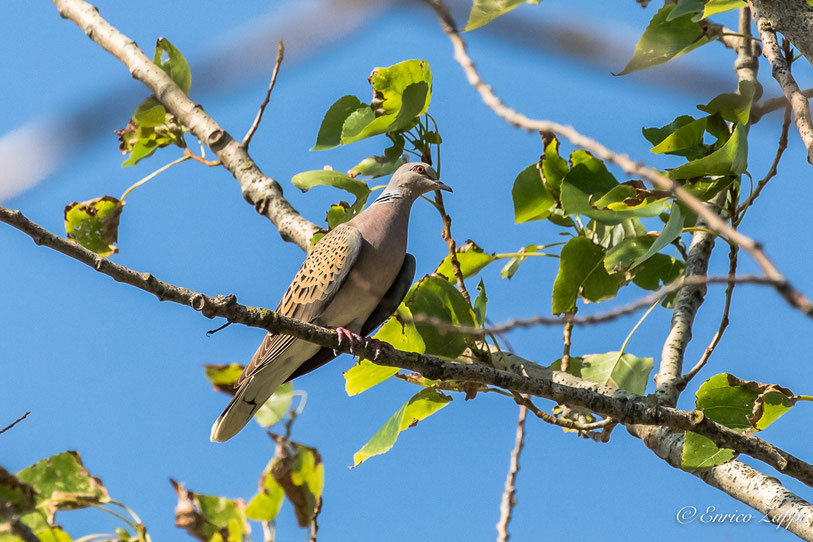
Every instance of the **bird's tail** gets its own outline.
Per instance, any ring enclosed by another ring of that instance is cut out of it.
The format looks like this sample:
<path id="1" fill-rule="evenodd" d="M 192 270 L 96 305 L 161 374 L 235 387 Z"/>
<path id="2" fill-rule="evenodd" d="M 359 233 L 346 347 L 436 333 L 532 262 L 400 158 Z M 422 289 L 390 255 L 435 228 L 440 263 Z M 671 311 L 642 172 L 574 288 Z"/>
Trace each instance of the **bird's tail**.
<path id="1" fill-rule="evenodd" d="M 277 360 L 258 374 L 252 376 L 241 385 L 232 399 L 214 423 L 211 430 L 210 438 L 211 442 L 224 442 L 236 435 L 251 419 L 259 409 L 273 393 L 279 385 L 287 379 L 296 367 L 291 367 L 282 360 Z"/>

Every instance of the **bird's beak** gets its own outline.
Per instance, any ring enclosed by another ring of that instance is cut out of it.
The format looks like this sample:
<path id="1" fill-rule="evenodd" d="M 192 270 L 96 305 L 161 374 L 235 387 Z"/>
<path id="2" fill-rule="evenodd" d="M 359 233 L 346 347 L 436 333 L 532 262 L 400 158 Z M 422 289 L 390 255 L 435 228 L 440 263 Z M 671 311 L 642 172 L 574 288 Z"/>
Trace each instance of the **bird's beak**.
<path id="1" fill-rule="evenodd" d="M 435 190 L 442 190 L 450 192 L 453 192 L 452 188 L 438 180 L 435 181 Z"/>

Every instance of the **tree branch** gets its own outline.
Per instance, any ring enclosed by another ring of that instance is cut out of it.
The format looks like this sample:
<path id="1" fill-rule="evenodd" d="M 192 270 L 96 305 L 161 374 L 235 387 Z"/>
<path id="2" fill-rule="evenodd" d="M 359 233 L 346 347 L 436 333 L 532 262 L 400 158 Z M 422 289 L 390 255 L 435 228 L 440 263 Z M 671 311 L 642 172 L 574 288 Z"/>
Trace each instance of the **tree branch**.
<path id="1" fill-rule="evenodd" d="M 640 396 L 605 385 L 586 381 L 560 371 L 555 371 L 530 363 L 512 363 L 508 360 L 493 360 L 494 365 L 453 363 L 433 356 L 388 349 L 386 354 L 374 362 L 379 365 L 417 371 L 430 380 L 455 380 L 489 385 L 549 399 L 558 403 L 584 407 L 605 417 L 612 417 L 622 424 L 661 425 L 679 431 L 689 430 L 707 437 L 720 447 L 730 448 L 764 462 L 781 472 L 813 487 L 813 466 L 752 435 L 743 435 L 705 417 L 699 411 L 689 412 L 659 405 Z M 234 295 L 213 297 L 162 281 L 148 273 L 140 273 L 103 258 L 79 245 L 55 235 L 27 219 L 19 212 L 0 207 L 0 219 L 30 236 L 37 244 L 49 247 L 75 259 L 120 282 L 126 283 L 156 295 L 159 299 L 190 306 L 208 318 L 223 317 L 231 322 L 264 329 L 274 333 L 282 333 L 343 353 L 350 353 L 350 345 L 345 341 L 341 343 L 336 331 L 288 318 L 270 310 L 239 305 Z M 354 345 L 354 354 L 374 361 L 376 354 L 374 345 Z"/>
<path id="2" fill-rule="evenodd" d="M 813 63 L 813 7 L 804 0 L 747 0 L 753 12 L 754 19 L 759 29 L 760 24 L 756 18 L 764 18 L 774 30 L 780 32 L 807 58 L 808 62 Z"/>
<path id="3" fill-rule="evenodd" d="M 500 511 L 500 518 L 497 524 L 497 542 L 507 542 L 510 537 L 508 530 L 508 526 L 511 520 L 513 509 L 516 504 L 516 479 L 519 469 L 519 457 L 523 449 L 525 432 L 525 422 L 528 409 L 524 405 L 520 405 L 516 431 L 515 444 L 510 455 L 509 470 L 506 478 L 505 487 L 501 500 Z"/>
<path id="4" fill-rule="evenodd" d="M 239 145 L 247 150 L 250 144 L 252 138 L 259 126 L 266 108 L 270 100 L 270 96 L 274 88 L 281 64 L 284 58 L 284 54 L 285 48 L 282 40 L 280 40 L 278 46 L 275 64 L 269 84 L 263 101 L 260 106 L 257 114 L 251 126 Z"/>
<path id="5" fill-rule="evenodd" d="M 752 0 L 748 2 L 752 7 L 754 20 L 763 44 L 763 53 L 771 65 L 773 77 L 777 80 L 792 108 L 796 125 L 807 151 L 807 161 L 813 165 L 813 123 L 807 98 L 802 92 L 791 72 L 790 63 L 783 55 L 777 40 L 776 29 L 780 30 L 784 27 L 774 25 L 765 14 L 763 8 L 771 2 L 756 2 Z M 806 55 L 809 59 L 813 59 L 813 39 L 808 36 L 811 41 L 811 48 Z M 809 26 L 808 33 L 813 32 L 813 27 Z M 807 7 L 813 14 L 813 8 Z M 786 33 L 785 35 L 795 43 Z M 795 2 L 804 5 L 804 2 Z"/>
<path id="6" fill-rule="evenodd" d="M 283 239 L 294 243 L 304 250 L 308 248 L 311 237 L 321 229 L 300 215 L 284 197 L 281 186 L 273 179 L 263 174 L 244 148 L 197 104 L 190 100 L 162 69 L 154 64 L 141 50 L 133 40 L 124 35 L 102 18 L 96 8 L 83 0 L 52 0 L 63 18 L 69 19 L 82 29 L 91 39 L 126 65 L 132 76 L 147 86 L 162 104 L 184 124 L 194 136 L 211 148 L 226 169 L 231 172 L 240 184 L 244 198 L 255 207 L 258 213 L 268 218 L 278 229 Z"/>
<path id="7" fill-rule="evenodd" d="M 31 412 L 30 411 L 26 411 L 25 413 L 13 422 L 4 428 L 0 430 L 0 434 L 4 433 L 12 428 L 17 424 L 25 419 L 29 416 Z"/>
<path id="8" fill-rule="evenodd" d="M 753 125 L 759 121 L 764 115 L 774 111 L 782 109 L 789 106 L 786 96 L 782 96 L 765 100 L 752 106 L 749 123 Z M 813 98 L 813 88 L 809 88 L 802 91 L 803 96 L 808 99 Z"/>
<path id="9" fill-rule="evenodd" d="M 793 306 L 808 316 L 813 317 L 813 302 L 792 286 L 763 251 L 761 245 L 749 237 L 733 229 L 705 205 L 705 203 L 690 193 L 678 183 L 626 155 L 613 152 L 596 141 L 581 134 L 571 127 L 549 121 L 532 119 L 505 106 L 488 85 L 482 80 L 466 50 L 466 45 L 456 28 L 454 21 L 442 0 L 425 0 L 438 14 L 443 29 L 452 42 L 454 49 L 454 57 L 464 70 L 469 82 L 481 96 L 484 102 L 499 116 L 512 125 L 531 132 L 553 132 L 567 139 L 574 145 L 587 149 L 600 159 L 618 166 L 628 175 L 641 178 L 660 188 L 671 192 L 704 220 L 710 229 L 738 244 L 752 256 L 767 278 L 775 282 L 777 292 Z"/>

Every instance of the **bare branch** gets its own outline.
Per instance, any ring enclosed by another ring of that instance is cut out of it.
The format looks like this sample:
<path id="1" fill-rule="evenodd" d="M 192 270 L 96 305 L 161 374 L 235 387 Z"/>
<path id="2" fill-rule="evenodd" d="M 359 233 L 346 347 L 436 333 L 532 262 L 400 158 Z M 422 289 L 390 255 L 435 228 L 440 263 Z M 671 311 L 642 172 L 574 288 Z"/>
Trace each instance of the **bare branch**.
<path id="1" fill-rule="evenodd" d="M 4 433 L 29 416 L 31 412 L 30 411 L 26 411 L 25 413 L 16 420 L 4 428 L 0 430 L 0 434 Z"/>
<path id="2" fill-rule="evenodd" d="M 808 62 L 813 63 L 813 6 L 804 0 L 749 0 L 748 2 L 754 12 L 754 21 L 759 17 L 764 18 L 774 30 L 780 32 L 807 58 Z"/>
<path id="3" fill-rule="evenodd" d="M 750 124 L 755 124 L 760 120 L 762 116 L 771 112 L 785 108 L 789 105 L 786 97 L 782 96 L 780 97 L 772 98 L 753 105 L 750 114 Z M 813 88 L 802 90 L 802 95 L 808 99 L 813 98 Z"/>
<path id="4" fill-rule="evenodd" d="M 435 191 L 435 201 L 437 209 L 441 216 L 443 225 L 442 236 L 448 247 L 450 257 L 450 261 L 457 287 L 466 300 L 471 306 L 471 297 L 465 285 L 464 279 L 459 260 L 457 257 L 456 244 L 451 233 L 451 217 L 446 211 L 442 195 L 440 191 Z"/>
<path id="5" fill-rule="evenodd" d="M 522 394 L 534 395 L 560 403 L 586 408 L 605 417 L 611 417 L 624 424 L 659 425 L 679 431 L 692 431 L 707 437 L 720 447 L 730 448 L 764 462 L 781 472 L 813 487 L 813 466 L 753 435 L 744 435 L 706 418 L 700 412 L 689 412 L 654 404 L 643 397 L 609 386 L 583 380 L 567 373 L 551 370 L 531 363 L 499 368 L 479 363 L 465 364 L 446 361 L 433 356 L 390 349 L 373 362 L 379 365 L 417 371 L 430 380 L 454 380 L 494 386 Z M 209 318 L 222 317 L 232 322 L 284 334 L 344 353 L 350 353 L 348 341 L 340 342 L 336 331 L 288 318 L 270 310 L 239 305 L 234 295 L 212 297 L 189 289 L 164 282 L 147 273 L 140 273 L 101 257 L 77 244 L 57 236 L 25 218 L 20 212 L 0 207 L 0 219 L 30 236 L 37 244 L 46 246 L 73 258 L 116 280 L 154 294 L 161 300 L 171 301 L 191 307 Z M 374 345 L 356 344 L 353 354 L 373 360 L 377 354 Z"/>
<path id="6" fill-rule="evenodd" d="M 813 303 L 800 292 L 792 287 L 764 252 L 760 244 L 732 228 L 701 201 L 676 182 L 653 169 L 633 160 L 629 156 L 613 152 L 596 141 L 581 134 L 571 127 L 549 121 L 532 119 L 505 106 L 488 85 L 482 80 L 466 50 L 466 45 L 456 28 L 454 21 L 442 0 L 425 0 L 436 12 L 440 18 L 443 29 L 451 40 L 455 51 L 454 56 L 463 69 L 470 83 L 478 92 L 485 103 L 499 116 L 512 125 L 531 132 L 553 132 L 567 139 L 573 144 L 591 151 L 598 158 L 620 167 L 626 174 L 644 179 L 661 189 L 670 191 L 703 219 L 710 229 L 724 236 L 739 245 L 751 255 L 762 270 L 766 277 L 776 282 L 776 289 L 790 304 L 807 315 L 813 317 Z"/>
<path id="7" fill-rule="evenodd" d="M 248 149 L 252 138 L 259 126 L 265 109 L 269 102 L 271 93 L 275 85 L 281 64 L 284 58 L 284 54 L 285 48 L 282 40 L 280 40 L 278 45 L 275 63 L 270 82 L 263 101 L 253 122 L 240 144 L 244 149 Z"/>
<path id="8" fill-rule="evenodd" d="M 771 65 L 773 77 L 777 80 L 793 110 L 796 125 L 807 151 L 807 159 L 813 166 L 813 123 L 807 98 L 802 92 L 791 72 L 790 64 L 783 54 L 777 40 L 776 30 L 769 19 L 765 15 L 762 10 L 764 5 L 770 2 L 755 2 L 751 0 L 749 4 L 752 8 L 754 20 L 763 43 L 763 53 Z"/>
<path id="9" fill-rule="evenodd" d="M 183 123 L 193 135 L 210 147 L 225 167 L 240 183 L 244 198 L 256 208 L 257 212 L 270 219 L 279 231 L 283 239 L 294 243 L 304 250 L 308 248 L 311 237 L 321 229 L 301 216 L 284 197 L 282 189 L 275 180 L 263 174 L 244 148 L 197 104 L 188 98 L 164 71 L 153 63 L 138 47 L 133 40 L 124 35 L 102 18 L 96 8 L 83 0 L 52 0 L 63 18 L 69 19 L 82 29 L 91 39 L 126 65 L 132 76 L 146 85 L 163 105 Z"/>
<path id="10" fill-rule="evenodd" d="M 516 504 L 516 479 L 519 469 L 519 457 L 523 448 L 525 432 L 525 423 L 527 412 L 527 408 L 520 404 L 516 431 L 515 444 L 510 455 L 509 470 L 506 478 L 505 487 L 502 497 L 500 508 L 500 518 L 497 524 L 497 542 L 507 542 L 510 537 L 508 530 L 508 526 L 511 520 L 513 509 Z"/>

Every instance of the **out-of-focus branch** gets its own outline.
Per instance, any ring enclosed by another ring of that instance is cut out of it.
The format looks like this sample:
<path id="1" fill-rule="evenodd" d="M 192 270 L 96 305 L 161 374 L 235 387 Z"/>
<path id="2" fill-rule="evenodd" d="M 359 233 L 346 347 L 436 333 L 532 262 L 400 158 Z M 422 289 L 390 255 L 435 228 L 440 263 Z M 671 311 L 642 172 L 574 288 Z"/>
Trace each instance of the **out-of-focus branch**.
<path id="1" fill-rule="evenodd" d="M 750 124 L 754 124 L 760 120 L 763 115 L 785 108 L 784 107 L 789 106 L 786 96 L 779 97 L 768 99 L 753 105 L 750 114 Z M 809 88 L 802 91 L 802 95 L 808 99 L 813 98 L 813 88 Z"/>
<path id="2" fill-rule="evenodd" d="M 584 407 L 605 417 L 611 417 L 624 424 L 659 425 L 678 431 L 693 431 L 708 438 L 721 448 L 730 448 L 764 462 L 781 472 L 813 487 L 813 466 L 753 435 L 744 435 L 706 418 L 700 412 L 689 412 L 655 404 L 643 397 L 609 386 L 583 380 L 567 373 L 551 370 L 535 364 L 508 364 L 503 368 L 477 363 L 468 364 L 451 362 L 432 356 L 392 349 L 376 359 L 376 345 L 356 344 L 353 354 L 372 360 L 379 365 L 417 371 L 430 380 L 452 380 L 490 385 L 519 393 L 542 397 L 563 404 Z M 350 353 L 351 345 L 346 341 L 340 342 L 338 334 L 333 330 L 285 317 L 273 311 L 240 305 L 233 295 L 212 297 L 189 289 L 164 282 L 147 273 L 140 273 L 101 257 L 79 245 L 55 235 L 27 219 L 19 212 L 0 207 L 0 222 L 5 222 L 30 236 L 37 244 L 46 246 L 77 260 L 114 279 L 154 294 L 162 301 L 170 301 L 191 307 L 209 318 L 222 317 L 231 322 L 285 334 L 343 353 Z"/>
<path id="3" fill-rule="evenodd" d="M 813 123 L 807 98 L 802 92 L 791 72 L 790 63 L 783 55 L 776 36 L 776 30 L 784 32 L 784 27 L 779 25 L 766 16 L 764 8 L 771 3 L 750 0 L 749 3 L 752 7 L 753 17 L 763 44 L 763 53 L 771 65 L 773 77 L 777 80 L 792 108 L 796 125 L 807 151 L 807 159 L 813 166 Z M 813 38 L 808 37 L 811 41 L 811 49 L 805 54 L 809 59 L 813 59 Z M 808 33 L 813 34 L 813 27 L 808 24 Z M 785 34 L 793 43 L 800 47 L 789 35 Z M 805 5 L 805 1 L 796 3 Z M 807 7 L 813 14 L 813 8 Z M 791 24 L 789 20 L 785 24 Z"/>
<path id="4" fill-rule="evenodd" d="M 321 229 L 300 215 L 283 196 L 282 188 L 275 180 L 263 174 L 244 148 L 197 104 L 190 100 L 163 70 L 154 64 L 133 41 L 108 23 L 99 13 L 95 7 L 83 0 L 52 0 L 63 18 L 69 19 L 82 29 L 91 39 L 126 65 L 132 76 L 146 85 L 155 95 L 159 101 L 187 127 L 192 134 L 211 148 L 226 169 L 230 171 L 240 184 L 244 198 L 256 208 L 257 212 L 270 219 L 285 240 L 290 241 L 307 250 L 311 237 Z"/>

